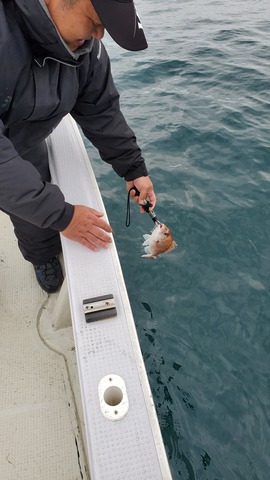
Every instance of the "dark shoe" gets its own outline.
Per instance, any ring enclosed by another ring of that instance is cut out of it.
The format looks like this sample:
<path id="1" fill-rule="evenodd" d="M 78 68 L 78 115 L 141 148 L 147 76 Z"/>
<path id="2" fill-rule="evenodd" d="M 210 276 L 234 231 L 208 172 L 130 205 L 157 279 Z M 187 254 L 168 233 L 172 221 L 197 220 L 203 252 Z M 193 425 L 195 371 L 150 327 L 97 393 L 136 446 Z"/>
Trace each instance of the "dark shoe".
<path id="1" fill-rule="evenodd" d="M 59 262 L 57 257 L 52 257 L 47 263 L 40 265 L 34 265 L 33 264 L 37 280 L 42 289 L 49 293 L 53 293 L 57 291 L 61 285 L 63 281 L 63 276 L 61 266 Z"/>

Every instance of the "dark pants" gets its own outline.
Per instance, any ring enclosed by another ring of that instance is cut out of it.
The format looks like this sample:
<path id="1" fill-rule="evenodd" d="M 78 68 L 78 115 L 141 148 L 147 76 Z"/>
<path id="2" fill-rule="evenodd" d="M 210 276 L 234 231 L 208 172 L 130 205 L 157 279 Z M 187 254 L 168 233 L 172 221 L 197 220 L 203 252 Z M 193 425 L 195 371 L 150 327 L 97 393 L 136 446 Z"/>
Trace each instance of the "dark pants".
<path id="1" fill-rule="evenodd" d="M 14 226 L 14 231 L 17 238 L 19 247 L 25 259 L 35 265 L 39 265 L 45 263 L 53 257 L 61 252 L 61 245 L 59 233 L 52 229 L 43 229 L 25 221 L 14 215 L 10 215 L 10 218 Z M 49 168 L 46 142 L 43 141 L 21 157 L 33 164 L 34 166 L 39 172 L 43 181 L 50 181 L 51 179 Z"/>

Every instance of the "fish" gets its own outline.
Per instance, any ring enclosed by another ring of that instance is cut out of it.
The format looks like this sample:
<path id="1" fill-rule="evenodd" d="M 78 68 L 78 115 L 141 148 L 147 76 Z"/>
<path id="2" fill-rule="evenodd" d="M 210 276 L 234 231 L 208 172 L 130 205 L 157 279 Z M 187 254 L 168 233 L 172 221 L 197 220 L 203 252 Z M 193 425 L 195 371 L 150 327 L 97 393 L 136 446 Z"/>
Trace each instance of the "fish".
<path id="1" fill-rule="evenodd" d="M 176 248 L 177 246 L 176 242 L 173 240 L 171 230 L 164 224 L 160 223 L 155 227 L 150 235 L 148 234 L 143 235 L 145 241 L 142 246 L 144 247 L 146 254 L 141 256 L 143 257 L 156 259 L 159 254 L 168 253 Z"/>

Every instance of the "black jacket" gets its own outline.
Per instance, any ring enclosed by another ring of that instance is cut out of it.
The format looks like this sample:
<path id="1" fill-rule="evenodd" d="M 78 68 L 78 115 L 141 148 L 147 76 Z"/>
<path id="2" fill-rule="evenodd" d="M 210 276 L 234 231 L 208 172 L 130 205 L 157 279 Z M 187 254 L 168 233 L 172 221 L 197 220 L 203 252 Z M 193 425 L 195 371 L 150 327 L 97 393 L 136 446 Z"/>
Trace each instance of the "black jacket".
<path id="1" fill-rule="evenodd" d="M 99 151 L 101 158 L 112 166 L 116 173 L 127 180 L 132 180 L 148 173 L 134 134 L 127 124 L 119 108 L 119 97 L 111 76 L 109 59 L 103 44 L 96 40 L 91 40 L 87 53 L 85 48 L 80 52 L 72 53 L 61 39 L 54 25 L 39 0 L 0 0 L 0 208 L 42 228 L 49 227 L 60 231 L 67 227 L 73 214 L 73 207 L 65 201 L 63 195 L 57 186 L 42 181 L 39 174 L 32 164 L 22 159 L 25 153 L 48 136 L 66 114 L 70 113 L 82 129 L 85 135 Z"/>

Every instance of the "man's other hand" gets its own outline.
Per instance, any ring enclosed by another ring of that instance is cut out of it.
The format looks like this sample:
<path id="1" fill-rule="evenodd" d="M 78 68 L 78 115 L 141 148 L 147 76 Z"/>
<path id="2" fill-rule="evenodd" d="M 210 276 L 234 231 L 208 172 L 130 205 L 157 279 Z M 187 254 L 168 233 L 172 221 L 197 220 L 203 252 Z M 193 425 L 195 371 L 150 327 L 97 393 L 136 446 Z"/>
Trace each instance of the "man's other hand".
<path id="1" fill-rule="evenodd" d="M 102 248 L 107 248 L 112 241 L 111 236 L 107 234 L 112 232 L 112 229 L 108 223 L 101 218 L 104 214 L 93 209 L 82 205 L 75 205 L 74 209 L 74 213 L 70 223 L 66 229 L 61 232 L 64 236 L 85 246 L 91 250 L 98 251 L 100 246 Z"/>

